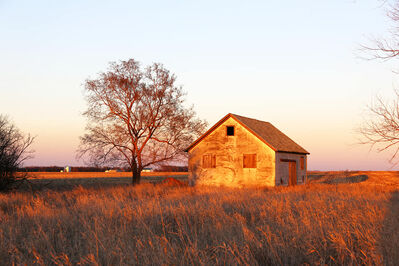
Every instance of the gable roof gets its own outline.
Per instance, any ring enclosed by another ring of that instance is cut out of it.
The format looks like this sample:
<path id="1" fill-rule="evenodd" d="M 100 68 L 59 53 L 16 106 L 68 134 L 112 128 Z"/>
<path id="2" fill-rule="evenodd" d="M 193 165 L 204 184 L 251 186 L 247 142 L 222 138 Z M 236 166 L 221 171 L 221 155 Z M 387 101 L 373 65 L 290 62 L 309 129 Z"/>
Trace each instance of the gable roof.
<path id="1" fill-rule="evenodd" d="M 271 123 L 258 120 L 237 115 L 229 113 L 219 121 L 213 126 L 205 133 L 188 147 L 186 150 L 187 152 L 195 146 L 213 131 L 220 125 L 230 117 L 234 119 L 245 128 L 250 132 L 257 137 L 275 151 L 278 152 L 283 152 L 305 154 L 309 154 L 309 152 L 307 151 L 271 124 Z"/>

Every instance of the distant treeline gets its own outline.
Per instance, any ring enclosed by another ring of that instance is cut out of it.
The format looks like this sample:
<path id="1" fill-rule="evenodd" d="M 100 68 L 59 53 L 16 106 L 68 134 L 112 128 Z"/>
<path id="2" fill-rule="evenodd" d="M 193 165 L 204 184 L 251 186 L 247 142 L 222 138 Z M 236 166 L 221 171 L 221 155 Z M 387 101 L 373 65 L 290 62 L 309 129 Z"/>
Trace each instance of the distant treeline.
<path id="1" fill-rule="evenodd" d="M 19 169 L 19 171 L 24 172 L 59 172 L 64 170 L 64 167 L 56 166 L 30 166 L 28 167 L 24 167 Z M 92 167 L 76 166 L 78 167 L 72 166 L 71 168 L 70 166 L 71 172 L 103 172 L 106 170 L 111 169 L 108 167 Z M 123 171 L 126 169 L 115 168 L 111 168 L 113 169 L 118 169 Z"/>
<path id="2" fill-rule="evenodd" d="M 121 168 L 115 167 L 117 168 L 103 167 L 94 167 L 76 166 L 72 166 L 70 171 L 73 172 L 104 172 L 111 169 L 114 170 L 119 170 L 123 172 L 127 172 L 131 170 L 128 168 Z M 56 166 L 30 166 L 26 167 L 23 167 L 18 170 L 21 172 L 59 172 L 64 170 L 64 167 Z M 187 166 L 166 165 L 162 165 L 155 168 L 150 169 L 155 172 L 185 172 L 189 171 Z"/>

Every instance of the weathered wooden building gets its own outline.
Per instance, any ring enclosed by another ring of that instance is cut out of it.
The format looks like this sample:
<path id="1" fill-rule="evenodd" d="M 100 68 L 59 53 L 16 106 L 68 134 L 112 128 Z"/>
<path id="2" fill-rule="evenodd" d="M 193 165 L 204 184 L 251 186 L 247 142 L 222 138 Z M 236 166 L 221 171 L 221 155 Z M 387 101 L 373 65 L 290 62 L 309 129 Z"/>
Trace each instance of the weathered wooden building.
<path id="1" fill-rule="evenodd" d="M 229 114 L 224 117 L 185 150 L 189 153 L 189 181 L 190 185 L 200 184 L 209 185 L 240 186 L 272 186 L 306 184 L 307 157 L 309 153 L 270 123 L 233 114 Z"/>

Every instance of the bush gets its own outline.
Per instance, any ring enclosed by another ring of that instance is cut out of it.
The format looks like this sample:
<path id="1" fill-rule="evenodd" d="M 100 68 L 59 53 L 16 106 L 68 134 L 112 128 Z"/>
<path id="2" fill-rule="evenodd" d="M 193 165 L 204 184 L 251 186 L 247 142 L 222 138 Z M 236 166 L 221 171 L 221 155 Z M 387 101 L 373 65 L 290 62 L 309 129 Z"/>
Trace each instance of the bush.
<path id="1" fill-rule="evenodd" d="M 0 191 L 8 191 L 16 186 L 26 179 L 26 175 L 17 175 L 17 171 L 24 161 L 32 157 L 32 152 L 29 148 L 33 142 L 34 138 L 29 135 L 24 135 L 6 116 L 0 115 Z"/>

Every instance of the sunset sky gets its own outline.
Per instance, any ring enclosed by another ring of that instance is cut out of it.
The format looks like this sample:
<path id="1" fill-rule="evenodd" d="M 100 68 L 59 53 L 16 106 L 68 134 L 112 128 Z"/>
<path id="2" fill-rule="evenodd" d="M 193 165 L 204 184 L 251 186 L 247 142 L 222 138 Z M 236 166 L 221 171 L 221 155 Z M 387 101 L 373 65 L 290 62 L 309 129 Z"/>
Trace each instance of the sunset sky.
<path id="1" fill-rule="evenodd" d="M 388 36 L 390 22 L 386 16 L 386 6 L 381 7 L 382 1 L 375 0 L 293 1 L 61 1 L 0 1 L 0 113 L 8 115 L 21 130 L 37 136 L 34 146 L 35 157 L 24 165 L 83 165 L 74 156 L 86 123 L 81 114 L 85 109 L 83 86 L 85 79 L 95 77 L 98 72 L 106 70 L 110 61 L 136 59 L 144 65 L 159 62 L 177 75 L 179 82 L 187 93 L 187 105 L 194 105 L 199 117 L 207 120 L 210 126 L 229 112 L 270 122 L 310 152 L 309 170 L 396 170 L 388 162 L 390 153 L 369 152 L 369 147 L 358 145 L 357 127 L 362 123 L 366 107 L 377 94 L 387 98 L 393 97 L 393 88 L 398 85 L 398 75 L 391 71 L 399 66 L 393 61 L 382 62 L 364 60 L 359 50 L 360 44 L 370 44 L 369 37 Z"/>

